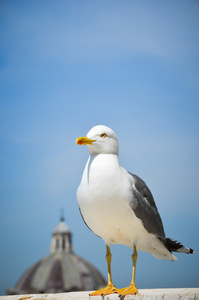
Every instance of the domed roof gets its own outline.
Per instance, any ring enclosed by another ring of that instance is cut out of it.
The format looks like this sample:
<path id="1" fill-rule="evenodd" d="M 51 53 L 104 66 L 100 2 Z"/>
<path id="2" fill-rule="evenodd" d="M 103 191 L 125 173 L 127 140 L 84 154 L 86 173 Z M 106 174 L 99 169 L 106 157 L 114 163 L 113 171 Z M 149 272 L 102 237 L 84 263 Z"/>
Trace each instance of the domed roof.
<path id="1" fill-rule="evenodd" d="M 27 270 L 18 281 L 14 288 L 8 289 L 7 294 L 16 294 L 39 293 L 52 293 L 72 291 L 91 290 L 96 290 L 106 285 L 106 281 L 97 269 L 90 263 L 84 259 L 76 255 L 73 251 L 71 239 L 72 234 L 71 233 L 63 218 L 61 218 L 61 222 L 56 226 L 52 234 L 52 237 L 50 249 L 50 254 L 37 262 L 29 268 Z"/>
<path id="2" fill-rule="evenodd" d="M 91 264 L 87 261 L 73 253 L 68 253 L 53 253 L 44 258 L 37 262 L 28 269 L 21 277 L 14 288 L 9 290 L 9 294 L 16 294 L 39 293 L 53 293 L 73 291 L 90 290 L 95 290 L 105 285 L 106 283 L 104 279 L 98 270 Z"/>
<path id="3" fill-rule="evenodd" d="M 64 222 L 64 218 L 62 217 L 59 224 L 54 228 L 53 233 L 53 234 L 66 233 L 70 232 L 70 230 L 66 223 Z"/>

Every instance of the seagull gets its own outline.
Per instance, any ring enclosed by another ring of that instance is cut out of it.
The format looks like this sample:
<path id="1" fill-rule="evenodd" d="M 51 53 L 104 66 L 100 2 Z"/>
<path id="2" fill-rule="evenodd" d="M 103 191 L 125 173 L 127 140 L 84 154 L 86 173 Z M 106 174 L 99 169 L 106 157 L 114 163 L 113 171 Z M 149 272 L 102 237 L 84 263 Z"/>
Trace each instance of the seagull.
<path id="1" fill-rule="evenodd" d="M 135 283 L 135 273 L 137 258 L 137 250 L 147 252 L 160 259 L 174 261 L 178 259 L 171 252 L 194 253 L 192 249 L 184 246 L 180 243 L 170 239 L 166 238 L 161 218 L 151 192 L 143 180 L 137 176 L 129 172 L 119 164 L 118 151 L 118 142 L 117 137 L 113 130 L 106 126 L 102 125 L 97 125 L 90 130 L 85 137 L 78 137 L 76 141 L 77 145 L 87 145 L 89 152 L 89 157 L 83 173 L 81 182 L 77 190 L 77 199 L 80 212 L 84 221 L 91 231 L 104 240 L 106 247 L 106 257 L 108 273 L 108 283 L 106 287 L 90 294 L 92 296 L 99 295 L 103 296 L 114 293 L 118 293 L 121 298 L 138 292 Z M 129 247 L 134 251 L 131 257 L 133 262 L 132 277 L 131 284 L 127 287 L 122 289 L 118 289 L 113 285 L 111 273 L 111 256 L 110 244 L 121 244 Z"/>

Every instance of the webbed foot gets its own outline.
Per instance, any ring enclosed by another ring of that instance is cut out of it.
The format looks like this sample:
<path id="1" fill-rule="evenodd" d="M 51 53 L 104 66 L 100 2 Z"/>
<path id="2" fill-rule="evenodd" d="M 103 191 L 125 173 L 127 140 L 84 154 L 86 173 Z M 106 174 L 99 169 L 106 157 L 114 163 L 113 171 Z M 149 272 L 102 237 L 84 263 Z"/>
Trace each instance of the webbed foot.
<path id="1" fill-rule="evenodd" d="M 90 296 L 95 296 L 100 295 L 98 296 L 103 296 L 115 293 L 117 293 L 117 290 L 113 284 L 109 284 L 104 288 L 91 293 Z"/>
<path id="2" fill-rule="evenodd" d="M 138 291 L 135 285 L 136 284 L 131 284 L 127 287 L 122 289 L 117 289 L 118 294 L 119 292 L 119 297 L 122 298 L 123 298 L 127 295 L 134 295 L 138 293 Z"/>

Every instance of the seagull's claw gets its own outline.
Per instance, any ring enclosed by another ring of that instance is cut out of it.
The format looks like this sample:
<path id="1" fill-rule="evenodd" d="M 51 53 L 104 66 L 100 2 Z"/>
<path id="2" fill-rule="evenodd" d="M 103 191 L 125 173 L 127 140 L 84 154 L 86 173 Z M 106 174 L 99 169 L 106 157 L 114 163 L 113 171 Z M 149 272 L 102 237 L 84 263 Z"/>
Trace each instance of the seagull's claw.
<path id="1" fill-rule="evenodd" d="M 126 296 L 127 295 L 134 295 L 138 293 L 138 291 L 135 285 L 136 284 L 131 284 L 127 287 L 122 289 L 117 289 L 117 293 L 119 293 L 119 297 L 122 298 Z"/>
<path id="2" fill-rule="evenodd" d="M 98 296 L 103 296 L 115 293 L 118 293 L 117 290 L 113 284 L 109 284 L 104 288 L 91 293 L 90 294 L 89 296 L 96 296 L 100 295 Z"/>

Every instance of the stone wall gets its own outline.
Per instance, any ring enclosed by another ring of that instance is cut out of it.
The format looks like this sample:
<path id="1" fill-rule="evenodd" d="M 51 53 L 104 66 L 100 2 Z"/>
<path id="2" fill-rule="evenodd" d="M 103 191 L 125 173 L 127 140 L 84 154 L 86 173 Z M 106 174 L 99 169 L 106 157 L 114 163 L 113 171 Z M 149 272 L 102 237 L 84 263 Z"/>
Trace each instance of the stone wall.
<path id="1" fill-rule="evenodd" d="M 199 300 L 199 288 L 184 288 L 182 289 L 140 289 L 137 295 L 130 295 L 125 297 L 124 300 L 162 300 Z M 49 294 L 27 295 L 0 296 L 0 300 L 121 300 L 117 294 L 108 295 L 102 298 L 101 296 L 89 297 L 89 292 L 69 292 L 71 293 Z"/>

